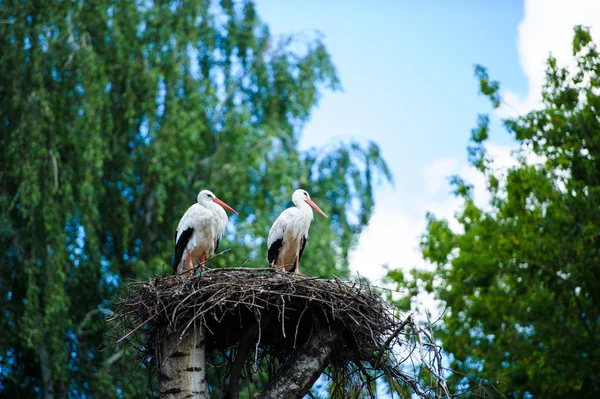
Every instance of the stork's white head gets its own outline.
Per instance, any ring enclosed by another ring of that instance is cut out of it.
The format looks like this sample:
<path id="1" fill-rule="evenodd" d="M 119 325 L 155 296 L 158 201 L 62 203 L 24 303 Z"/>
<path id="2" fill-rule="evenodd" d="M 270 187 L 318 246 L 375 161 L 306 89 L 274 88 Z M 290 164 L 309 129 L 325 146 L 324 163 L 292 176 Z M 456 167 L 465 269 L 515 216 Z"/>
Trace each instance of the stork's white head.
<path id="1" fill-rule="evenodd" d="M 213 193 L 209 190 L 203 190 L 199 192 L 197 199 L 198 203 L 207 202 L 205 201 L 213 202 L 216 197 L 214 193 Z"/>
<path id="2" fill-rule="evenodd" d="M 198 194 L 197 201 L 199 204 L 204 205 L 213 202 L 219 205 L 223 208 L 238 215 L 236 211 L 224 202 L 216 197 L 214 193 L 209 190 L 203 190 Z"/>
<path id="3" fill-rule="evenodd" d="M 319 208 L 315 202 L 310 199 L 310 196 L 306 190 L 301 189 L 297 189 L 294 193 L 292 197 L 292 201 L 297 207 L 302 209 L 305 203 L 314 209 L 322 215 L 327 218 L 328 216 Z"/>

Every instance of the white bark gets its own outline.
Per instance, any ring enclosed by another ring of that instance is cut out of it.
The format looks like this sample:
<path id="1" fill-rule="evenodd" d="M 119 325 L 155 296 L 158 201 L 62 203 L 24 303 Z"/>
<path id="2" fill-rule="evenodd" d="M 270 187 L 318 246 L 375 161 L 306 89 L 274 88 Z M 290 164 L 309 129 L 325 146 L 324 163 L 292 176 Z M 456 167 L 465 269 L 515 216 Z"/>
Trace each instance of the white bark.
<path id="1" fill-rule="evenodd" d="M 338 341 L 338 336 L 335 332 L 321 331 L 320 334 L 313 333 L 309 341 L 296 351 L 286 362 L 277 373 L 274 378 L 261 392 L 256 399 L 291 399 L 302 398 L 312 387 L 325 368 L 330 363 L 329 359 L 334 350 L 336 342 Z"/>
<path id="2" fill-rule="evenodd" d="M 180 340 L 180 334 L 174 334 L 167 337 L 159 344 L 158 365 L 158 375 L 160 386 L 160 397 L 166 399 L 210 399 L 206 377 L 206 364 L 204 331 L 202 327 L 191 328 L 186 335 Z"/>

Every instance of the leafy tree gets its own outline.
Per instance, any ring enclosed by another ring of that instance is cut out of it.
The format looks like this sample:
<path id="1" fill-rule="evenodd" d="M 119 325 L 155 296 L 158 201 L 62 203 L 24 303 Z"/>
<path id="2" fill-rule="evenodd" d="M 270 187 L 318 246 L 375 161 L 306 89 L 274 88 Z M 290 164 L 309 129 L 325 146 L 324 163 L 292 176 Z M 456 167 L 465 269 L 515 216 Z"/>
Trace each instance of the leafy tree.
<path id="1" fill-rule="evenodd" d="M 452 355 L 453 383 L 458 387 L 476 387 L 468 377 L 492 383 L 503 394 L 517 398 L 589 398 L 598 396 L 600 388 L 600 332 L 597 325 L 600 319 L 600 121 L 597 116 L 600 109 L 600 56 L 586 28 L 576 27 L 573 44 L 576 67 L 569 70 L 559 66 L 553 57 L 548 60 L 542 108 L 522 116 L 505 120 L 504 124 L 519 144 L 518 163 L 502 176 L 492 166 L 483 144 L 488 136 L 488 117 L 482 116 L 473 132 L 469 149 L 470 161 L 487 177 L 487 189 L 491 197 L 488 210 L 480 208 L 473 202 L 472 187 L 458 176 L 452 179 L 455 193 L 465 201 L 456 217 L 463 231 L 453 232 L 446 221 L 427 214 L 428 226 L 421 243 L 424 257 L 436 266 L 435 273 L 413 272 L 410 279 L 395 270 L 390 276 L 401 285 L 409 286 L 414 294 L 420 286 L 434 293 L 448 308 L 438 329 L 443 346 Z M 491 81 L 482 67 L 476 67 L 482 93 L 490 97 L 494 106 L 499 106 L 498 83 Z M 527 161 L 530 152 L 539 157 L 541 162 Z M 488 387 L 488 396 L 501 397 L 500 393 Z"/>
<path id="2" fill-rule="evenodd" d="M 132 373 L 132 364 L 140 364 L 135 353 L 99 351 L 112 299 L 122 287 L 124 280 L 169 272 L 173 245 L 173 232 L 181 215 L 195 200 L 198 190 L 209 188 L 239 211 L 222 247 L 233 251 L 215 260 L 213 266 L 237 266 L 250 257 L 252 266 L 266 266 L 265 238 L 271 223 L 286 204 L 296 186 L 303 185 L 331 216 L 331 221 L 315 220 L 302 269 L 305 273 L 348 275 L 347 254 L 371 214 L 373 180 L 391 178 L 375 144 L 342 143 L 330 152 L 298 150 L 298 138 L 322 92 L 340 87 L 335 70 L 321 38 L 273 37 L 257 14 L 252 1 L 124 2 L 104 0 L 92 2 L 26 2 L 4 1 L 0 7 L 0 233 L 0 296 L 2 305 L 0 347 L 0 392 L 3 397 L 143 396 L 147 385 L 144 373 Z M 360 205 L 354 212 L 345 209 L 350 203 Z"/>

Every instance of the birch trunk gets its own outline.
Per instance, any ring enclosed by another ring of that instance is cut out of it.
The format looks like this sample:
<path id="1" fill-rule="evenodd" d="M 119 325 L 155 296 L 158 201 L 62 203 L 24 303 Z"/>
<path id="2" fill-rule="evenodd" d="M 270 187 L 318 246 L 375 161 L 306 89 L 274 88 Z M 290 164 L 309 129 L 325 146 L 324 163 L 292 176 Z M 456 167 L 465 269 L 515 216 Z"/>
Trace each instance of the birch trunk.
<path id="1" fill-rule="evenodd" d="M 194 327 L 181 339 L 178 333 L 166 337 L 159 345 L 158 364 L 159 368 L 158 375 L 160 387 L 160 397 L 164 399 L 209 399 L 210 397 L 206 380 L 206 364 L 204 331 L 203 327 Z"/>
<path id="2" fill-rule="evenodd" d="M 286 362 L 277 373 L 274 378 L 257 397 L 257 399 L 291 399 L 302 398 L 312 387 L 325 368 L 329 363 L 329 359 L 333 351 L 338 340 L 338 334 L 334 332 L 322 331 L 321 334 L 313 334 L 309 341 L 295 352 Z"/>

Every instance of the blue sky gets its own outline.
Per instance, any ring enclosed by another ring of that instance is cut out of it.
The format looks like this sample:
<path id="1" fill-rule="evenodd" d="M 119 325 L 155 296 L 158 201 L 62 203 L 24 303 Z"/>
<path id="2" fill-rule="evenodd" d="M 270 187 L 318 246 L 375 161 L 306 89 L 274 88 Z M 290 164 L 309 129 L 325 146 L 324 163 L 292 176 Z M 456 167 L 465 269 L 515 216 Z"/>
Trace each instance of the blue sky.
<path id="1" fill-rule="evenodd" d="M 526 87 L 526 81 L 519 67 L 516 46 L 517 37 L 516 26 L 523 17 L 522 3 L 515 1 L 497 3 L 473 1 L 443 2 L 373 2 L 368 8 L 363 1 L 286 1 L 258 0 L 258 11 L 275 34 L 291 33 L 317 30 L 321 32 L 341 78 L 343 92 L 325 94 L 304 132 L 302 142 L 303 146 L 321 145 L 332 139 L 371 138 L 379 143 L 396 176 L 397 190 L 412 191 L 420 185 L 419 178 L 412 172 L 442 156 L 453 155 L 466 157 L 465 147 L 478 112 L 488 112 L 489 106 L 485 99 L 477 95 L 477 83 L 473 75 L 473 64 L 480 63 L 487 66 L 493 75 L 514 87 Z M 496 140 L 503 143 L 508 142 L 508 135 L 498 132 Z"/>
<path id="2" fill-rule="evenodd" d="M 482 180 L 467 164 L 466 146 L 479 113 L 492 113 L 491 151 L 499 156 L 500 166 L 507 165 L 510 151 L 515 145 L 510 136 L 501 128 L 499 116 L 511 115 L 505 108 L 494 113 L 486 99 L 478 95 L 473 69 L 475 63 L 486 66 L 492 78 L 500 81 L 503 95 L 520 114 L 539 104 L 539 90 L 543 77 L 544 61 L 551 50 L 560 60 L 569 59 L 572 26 L 577 23 L 596 25 L 600 15 L 599 2 L 592 0 L 533 0 L 496 2 L 468 0 L 449 1 L 375 1 L 257 0 L 258 13 L 276 35 L 320 31 L 338 70 L 344 91 L 336 93 L 326 92 L 305 129 L 301 141 L 303 147 L 320 146 L 334 140 L 373 139 L 380 145 L 395 177 L 395 188 L 381 187 L 377 191 L 375 213 L 351 260 L 352 268 L 376 280 L 384 274 L 382 264 L 404 268 L 422 265 L 418 249 L 419 236 L 423 231 L 426 210 L 450 218 L 460 204 L 450 196 L 446 177 L 459 172 L 480 185 L 475 197 L 486 201 Z"/>

